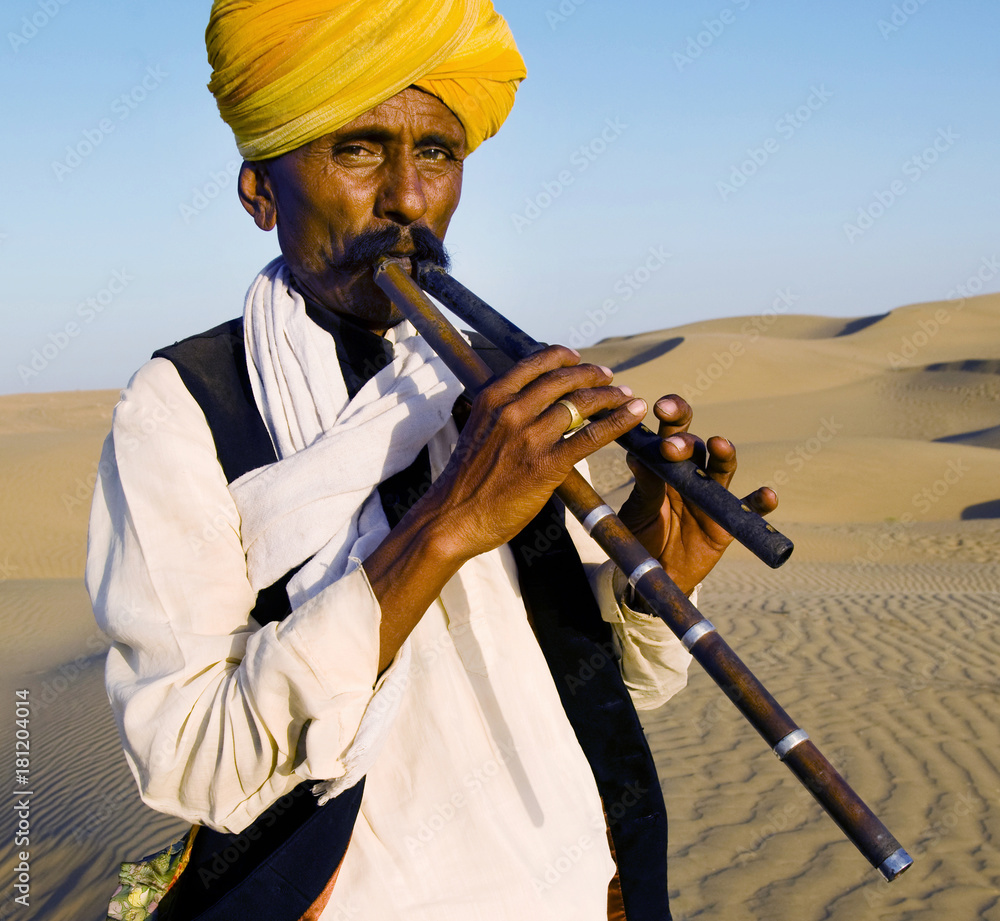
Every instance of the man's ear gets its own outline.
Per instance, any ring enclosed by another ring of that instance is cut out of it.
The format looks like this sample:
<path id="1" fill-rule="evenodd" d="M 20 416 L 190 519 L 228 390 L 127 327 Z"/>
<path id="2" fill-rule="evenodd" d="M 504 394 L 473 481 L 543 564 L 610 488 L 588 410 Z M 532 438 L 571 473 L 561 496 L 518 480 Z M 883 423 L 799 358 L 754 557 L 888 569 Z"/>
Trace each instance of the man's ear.
<path id="1" fill-rule="evenodd" d="M 238 178 L 238 191 L 241 203 L 261 230 L 270 231 L 276 226 L 277 216 L 277 205 L 271 180 L 265 162 L 243 161 Z"/>

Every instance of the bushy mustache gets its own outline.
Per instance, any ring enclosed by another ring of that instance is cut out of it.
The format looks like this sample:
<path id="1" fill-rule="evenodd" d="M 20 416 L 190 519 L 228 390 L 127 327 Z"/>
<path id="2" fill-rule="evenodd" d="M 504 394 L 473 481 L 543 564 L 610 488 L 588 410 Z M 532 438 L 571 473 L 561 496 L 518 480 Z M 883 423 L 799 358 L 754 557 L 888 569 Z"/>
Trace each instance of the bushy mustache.
<path id="1" fill-rule="evenodd" d="M 425 226 L 413 225 L 405 229 L 394 224 L 380 230 L 363 231 L 349 243 L 342 257 L 333 266 L 342 271 L 351 273 L 372 267 L 379 258 L 398 253 L 402 250 L 412 251 L 412 256 L 419 261 L 429 261 L 447 270 L 450 265 L 450 257 L 442 242 Z"/>

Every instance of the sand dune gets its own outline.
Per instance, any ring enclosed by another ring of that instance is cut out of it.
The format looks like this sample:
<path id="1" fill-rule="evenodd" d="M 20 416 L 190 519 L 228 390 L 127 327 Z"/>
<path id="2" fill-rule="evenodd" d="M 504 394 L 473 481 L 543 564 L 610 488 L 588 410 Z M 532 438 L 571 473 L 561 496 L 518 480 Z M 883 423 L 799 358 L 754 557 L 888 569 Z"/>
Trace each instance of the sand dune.
<path id="1" fill-rule="evenodd" d="M 1000 348 L 1000 295 L 990 295 L 963 301 L 930 303 L 901 308 L 871 322 L 843 321 L 778 314 L 712 321 L 621 339 L 606 340 L 587 353 L 600 354 L 604 362 L 616 367 L 659 341 L 682 339 L 669 352 L 621 375 L 635 390 L 648 391 L 635 383 L 666 381 L 681 395 L 696 397 L 699 406 L 744 398 L 750 392 L 757 399 L 790 393 L 803 395 L 897 370 L 954 364 L 953 370 L 968 370 L 960 366 L 973 361 L 989 369 Z M 837 335 L 853 324 L 859 329 L 847 335 Z"/>
<path id="2" fill-rule="evenodd" d="M 677 919 L 836 921 L 958 918 L 1000 920 L 1000 533 L 1000 295 L 963 301 L 910 306 L 879 316 L 846 320 L 779 313 L 701 323 L 603 342 L 587 352 L 648 398 L 673 389 L 696 405 L 695 431 L 732 437 L 742 458 L 736 492 L 771 482 L 782 497 L 774 521 L 798 543 L 792 561 L 775 573 L 735 547 L 704 586 L 701 608 L 918 861 L 890 887 L 875 873 L 696 665 L 684 695 L 645 719 L 671 815 L 670 882 Z M 176 835 L 180 825 L 141 806 L 120 749 L 101 681 L 107 639 L 95 628 L 82 582 L 89 497 L 115 392 L 0 397 L 0 616 L 8 641 L 0 651 L 3 690 L 28 689 L 32 698 L 32 909 L 6 903 L 0 917 L 98 921 L 112 887 L 116 862 L 154 850 Z M 594 480 L 613 503 L 628 494 L 629 472 L 616 448 L 594 458 Z M 0 878 L 12 880 L 15 854 L 7 834 L 0 845 Z M 14 751 L 11 720 L 0 725 L 4 751 Z"/>
<path id="3" fill-rule="evenodd" d="M 1000 472 L 994 451 L 1000 407 L 1000 295 L 906 307 L 884 316 L 851 321 L 781 315 L 714 321 L 598 344 L 585 357 L 625 366 L 632 356 L 649 351 L 654 340 L 680 342 L 665 355 L 621 371 L 616 377 L 649 398 L 673 390 L 696 407 L 694 430 L 704 435 L 724 434 L 738 446 L 742 462 L 735 491 L 767 483 L 782 495 L 776 522 L 820 522 L 902 520 L 923 521 L 960 518 L 966 508 L 1000 498 Z M 606 489 L 625 483 L 630 474 L 608 449 L 594 465 Z"/>

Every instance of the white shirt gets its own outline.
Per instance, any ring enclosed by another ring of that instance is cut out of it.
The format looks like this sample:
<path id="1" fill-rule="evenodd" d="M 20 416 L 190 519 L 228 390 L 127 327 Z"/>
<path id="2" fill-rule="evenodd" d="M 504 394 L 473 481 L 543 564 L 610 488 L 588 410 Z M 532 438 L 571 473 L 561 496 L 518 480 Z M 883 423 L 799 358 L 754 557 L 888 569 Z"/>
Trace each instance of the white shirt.
<path id="1" fill-rule="evenodd" d="M 145 802 L 154 809 L 226 831 L 240 832 L 268 806 L 305 780 L 341 777 L 361 720 L 381 684 L 377 678 L 380 608 L 360 567 L 332 584 L 280 622 L 259 626 L 248 616 L 256 598 L 248 580 L 237 512 L 204 417 L 170 362 L 157 358 L 139 371 L 121 398 L 101 461 L 91 522 L 87 578 L 99 624 L 114 639 L 105 674 L 127 758 Z M 451 582 L 413 630 L 410 681 L 374 766 L 368 772 L 362 806 L 334 894 L 322 918 L 504 921 L 529 917 L 581 921 L 606 917 L 607 884 L 614 872 L 597 788 L 525 616 L 463 619 L 461 599 L 449 598 Z M 613 599 L 613 568 L 575 521 L 570 531 L 592 570 L 603 617 L 613 623 L 626 683 L 638 708 L 655 708 L 684 686 L 689 657 L 663 622 L 624 610 Z M 518 591 L 514 562 L 507 548 L 498 549 L 504 577 L 476 587 L 488 596 Z"/>

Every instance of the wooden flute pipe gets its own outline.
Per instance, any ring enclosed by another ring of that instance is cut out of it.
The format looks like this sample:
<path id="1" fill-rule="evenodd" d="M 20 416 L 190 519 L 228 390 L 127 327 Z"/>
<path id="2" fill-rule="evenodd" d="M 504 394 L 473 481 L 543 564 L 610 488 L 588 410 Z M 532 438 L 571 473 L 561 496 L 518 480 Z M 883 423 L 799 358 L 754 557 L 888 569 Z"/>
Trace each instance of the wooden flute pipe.
<path id="1" fill-rule="evenodd" d="M 772 568 L 777 568 L 787 560 L 794 548 L 792 541 L 720 484 L 708 477 L 700 467 L 691 461 L 674 462 L 666 460 L 660 452 L 660 437 L 644 425 L 639 425 L 618 439 L 619 444 L 639 459 L 642 463 L 722 526 L 737 540 Z M 543 346 L 438 266 L 428 262 L 416 264 L 416 279 L 420 285 L 510 357 L 517 360 L 537 351 Z"/>
<path id="2" fill-rule="evenodd" d="M 912 858 L 775 700 L 708 621 L 702 615 L 585 479 L 575 469 L 555 493 L 621 570 L 657 616 L 662 619 L 779 757 L 793 772 L 848 837 L 887 881 L 895 878 L 912 864 Z M 492 377 L 492 372 L 398 263 L 385 259 L 376 266 L 375 281 L 417 329 L 473 395 Z"/>

